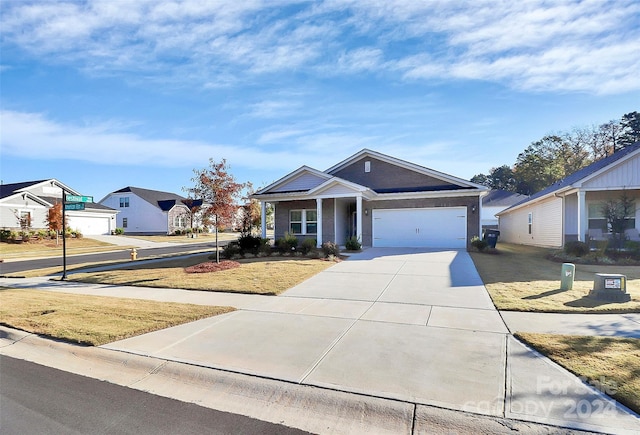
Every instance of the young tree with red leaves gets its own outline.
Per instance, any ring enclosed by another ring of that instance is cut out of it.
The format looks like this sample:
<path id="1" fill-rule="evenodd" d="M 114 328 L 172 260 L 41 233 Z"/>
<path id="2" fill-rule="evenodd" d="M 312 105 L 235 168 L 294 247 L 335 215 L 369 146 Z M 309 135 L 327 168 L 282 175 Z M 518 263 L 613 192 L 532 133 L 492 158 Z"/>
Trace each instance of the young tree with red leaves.
<path id="1" fill-rule="evenodd" d="M 210 218 L 214 223 L 216 230 L 216 262 L 219 263 L 218 235 L 218 228 L 224 226 L 231 226 L 234 217 L 238 209 L 238 203 L 241 197 L 241 192 L 246 185 L 243 183 L 237 183 L 231 173 L 225 159 L 222 159 L 219 163 L 209 158 L 209 167 L 204 169 L 194 169 L 195 176 L 190 180 L 194 183 L 194 187 L 186 189 L 191 197 L 201 199 L 203 203 L 201 210 L 204 218 Z"/>
<path id="2" fill-rule="evenodd" d="M 46 223 L 49 230 L 56 232 L 56 245 L 58 242 L 58 236 L 63 229 L 63 222 L 62 203 L 57 201 L 51 208 L 49 208 L 46 219 Z M 68 217 L 65 216 L 66 218 L 68 225 Z"/>

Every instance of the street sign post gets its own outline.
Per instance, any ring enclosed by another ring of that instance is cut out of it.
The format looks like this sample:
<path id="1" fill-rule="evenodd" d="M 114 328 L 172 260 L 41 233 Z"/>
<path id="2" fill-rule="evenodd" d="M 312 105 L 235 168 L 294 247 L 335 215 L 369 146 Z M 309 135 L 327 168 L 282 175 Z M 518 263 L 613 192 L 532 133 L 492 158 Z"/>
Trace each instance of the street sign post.
<path id="1" fill-rule="evenodd" d="M 73 203 L 80 203 L 93 202 L 93 197 L 91 196 L 68 195 L 66 195 L 66 196 L 66 202 Z"/>
<path id="2" fill-rule="evenodd" d="M 80 202 L 78 203 L 68 203 L 64 204 L 64 209 L 67 211 L 72 211 L 85 210 L 85 204 L 84 202 Z"/>

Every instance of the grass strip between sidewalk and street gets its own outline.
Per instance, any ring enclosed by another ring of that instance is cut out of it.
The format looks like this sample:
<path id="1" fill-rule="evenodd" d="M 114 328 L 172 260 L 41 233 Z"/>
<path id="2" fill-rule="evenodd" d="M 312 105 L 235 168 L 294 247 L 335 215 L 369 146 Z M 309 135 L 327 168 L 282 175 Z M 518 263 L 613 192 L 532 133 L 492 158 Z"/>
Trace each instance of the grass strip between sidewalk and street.
<path id="1" fill-rule="evenodd" d="M 581 378 L 588 384 L 605 393 L 634 411 L 640 414 L 640 339 L 629 338 L 582 336 L 541 334 L 527 333 L 516 333 L 515 336 L 541 353 Z"/>
<path id="2" fill-rule="evenodd" d="M 24 243 L 0 243 L 0 257 L 4 260 L 16 259 L 43 258 L 62 256 L 63 246 L 63 240 L 60 238 L 57 243 L 55 239 L 34 240 Z M 67 255 L 72 255 L 105 252 L 129 249 L 136 245 L 126 246 L 120 246 L 111 244 L 88 238 L 67 238 L 66 243 Z"/>
<path id="3" fill-rule="evenodd" d="M 119 298 L 61 293 L 40 290 L 10 289 L 0 289 L 0 324 L 10 327 L 75 343 L 95 346 L 189 322 L 233 311 L 233 307 L 210 306 Z"/>
<path id="4" fill-rule="evenodd" d="M 334 264 L 330 261 L 297 257 L 263 257 L 238 260 L 242 264 L 237 268 L 209 273 L 187 273 L 184 268 L 208 261 L 208 255 L 201 255 L 138 265 L 130 264 L 117 270 L 89 273 L 79 273 L 68 276 L 70 281 L 114 285 L 185 289 L 190 290 L 216 291 L 271 295 L 277 295 L 311 277 Z"/>
<path id="5" fill-rule="evenodd" d="M 472 259 L 494 303 L 499 310 L 541 312 L 570 313 L 640 313 L 640 266 L 588 265 L 576 264 L 575 282 L 572 290 L 560 290 L 561 264 L 545 258 L 552 250 L 537 247 L 499 243 L 495 254 L 471 252 Z M 593 287 L 595 273 L 619 273 L 627 276 L 627 291 L 631 296 L 631 301 L 622 303 L 603 301 L 587 297 L 588 293 Z"/>

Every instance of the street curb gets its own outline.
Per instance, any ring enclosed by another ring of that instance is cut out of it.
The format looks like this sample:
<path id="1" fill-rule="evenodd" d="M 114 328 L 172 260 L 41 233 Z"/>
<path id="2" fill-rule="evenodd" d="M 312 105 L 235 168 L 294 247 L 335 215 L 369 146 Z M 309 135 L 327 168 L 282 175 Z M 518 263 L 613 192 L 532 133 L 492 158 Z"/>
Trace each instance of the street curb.
<path id="1" fill-rule="evenodd" d="M 108 349 L 75 345 L 0 326 L 0 355 L 29 361 L 84 376 L 210 408 L 242 415 L 315 433 L 357 433 L 396 434 L 431 433 L 444 430 L 462 434 L 478 433 L 481 428 L 484 433 L 511 434 L 515 431 L 537 434 L 558 433 L 560 428 L 537 423 L 487 416 L 423 405 L 280 381 L 181 363 L 148 356 L 142 356 Z M 588 433 L 569 429 L 561 429 L 562 434 Z"/>

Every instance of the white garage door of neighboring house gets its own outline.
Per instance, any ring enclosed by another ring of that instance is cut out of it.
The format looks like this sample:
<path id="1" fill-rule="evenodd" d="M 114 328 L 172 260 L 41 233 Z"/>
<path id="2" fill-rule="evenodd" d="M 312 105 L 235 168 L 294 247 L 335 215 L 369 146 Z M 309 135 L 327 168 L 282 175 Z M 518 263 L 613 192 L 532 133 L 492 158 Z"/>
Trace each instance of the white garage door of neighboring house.
<path id="1" fill-rule="evenodd" d="M 373 247 L 412 247 L 451 248 L 462 249 L 466 248 L 467 230 L 467 212 L 466 207 L 444 207 L 440 208 L 402 209 L 373 209 Z"/>
<path id="2" fill-rule="evenodd" d="M 69 220 L 69 227 L 73 230 L 79 230 L 84 235 L 100 235 L 109 234 L 110 230 L 109 225 L 109 218 L 107 217 L 72 216 Z"/>

